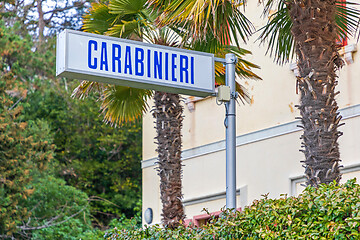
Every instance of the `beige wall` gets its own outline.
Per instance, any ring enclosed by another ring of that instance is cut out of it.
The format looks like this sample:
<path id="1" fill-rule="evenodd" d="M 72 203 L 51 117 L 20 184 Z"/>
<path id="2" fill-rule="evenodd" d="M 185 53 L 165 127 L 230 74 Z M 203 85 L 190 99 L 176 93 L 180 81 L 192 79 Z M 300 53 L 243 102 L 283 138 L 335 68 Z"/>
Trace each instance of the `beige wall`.
<path id="1" fill-rule="evenodd" d="M 261 70 L 255 70 L 263 79 L 262 81 L 244 80 L 239 80 L 240 83 L 247 86 L 254 100 L 251 105 L 237 105 L 237 185 L 240 190 L 238 201 L 239 206 L 249 204 L 268 192 L 270 197 L 279 197 L 281 193 L 296 194 L 301 191 L 300 183 L 304 181 L 302 168 L 300 162 L 304 157 L 298 150 L 300 146 L 300 132 L 296 125 L 295 117 L 299 115 L 295 107 L 299 98 L 295 89 L 295 75 L 290 69 L 290 65 L 279 66 L 275 64 L 269 56 L 264 56 L 266 49 L 253 41 L 257 38 L 256 34 L 244 48 L 251 50 L 254 54 L 245 58 L 261 66 Z M 206 206 L 211 211 L 217 211 L 225 205 L 225 198 L 220 196 L 225 190 L 225 156 L 224 139 L 225 135 L 224 120 L 224 106 L 217 106 L 214 97 L 195 102 L 195 110 L 190 112 L 185 105 L 183 135 L 183 160 L 184 164 L 183 183 L 183 190 L 186 213 L 188 217 L 201 214 L 201 210 Z M 346 65 L 342 70 L 340 74 L 338 90 L 342 92 L 337 99 L 346 123 L 341 129 L 345 134 L 340 139 L 341 157 L 346 170 L 344 174 L 344 180 L 354 176 L 360 176 L 360 138 L 358 134 L 360 130 L 360 95 L 358 91 L 360 87 L 360 56 L 356 51 L 353 55 L 355 63 Z M 154 212 L 154 223 L 160 222 L 161 203 L 159 197 L 159 180 L 156 174 L 154 163 L 156 156 L 154 140 L 155 133 L 152 115 L 149 113 L 144 115 L 143 128 L 143 210 L 150 207 Z M 246 11 L 248 17 L 259 27 L 265 19 L 259 21 L 262 7 L 257 6 L 257 1 L 250 1 Z M 209 201 L 201 199 L 209 195 Z M 354 44 L 354 40 L 349 40 L 349 44 Z"/>

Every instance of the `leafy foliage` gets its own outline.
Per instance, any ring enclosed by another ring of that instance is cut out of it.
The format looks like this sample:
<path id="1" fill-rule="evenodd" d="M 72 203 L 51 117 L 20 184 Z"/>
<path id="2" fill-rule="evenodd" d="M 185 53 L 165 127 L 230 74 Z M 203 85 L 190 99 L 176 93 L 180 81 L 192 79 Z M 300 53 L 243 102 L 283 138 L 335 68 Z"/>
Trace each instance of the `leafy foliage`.
<path id="1" fill-rule="evenodd" d="M 27 123 L 18 123 L 5 114 L 0 114 L 0 190 L 0 234 L 11 234 L 16 230 L 16 226 L 19 221 L 26 219 L 30 216 L 27 208 L 17 204 L 21 201 L 28 198 L 33 192 L 35 188 L 27 186 L 32 178 L 29 171 L 34 168 L 44 169 L 52 157 L 52 146 L 46 141 L 34 141 L 32 137 L 26 134 Z M 14 113 L 21 110 L 19 107 L 14 110 Z"/>
<path id="2" fill-rule="evenodd" d="M 134 209 L 141 195 L 141 169 L 140 165 L 141 143 L 141 121 L 132 126 L 125 126 L 121 129 L 114 129 L 103 124 L 98 112 L 98 106 L 92 94 L 87 102 L 69 98 L 75 82 L 69 84 L 63 79 L 55 80 L 55 68 L 54 39 L 49 38 L 43 44 L 41 53 L 36 51 L 35 43 L 18 22 L 7 25 L 0 19 L 0 222 L 0 238 L 31 239 L 78 239 L 83 233 L 92 229 L 91 220 L 98 221 L 97 225 L 103 226 L 116 217 L 132 217 L 136 211 Z M 90 220 L 90 209 L 94 217 Z"/>
<path id="3" fill-rule="evenodd" d="M 270 52 L 270 55 L 274 55 L 274 60 L 281 64 L 285 63 L 294 56 L 294 42 L 293 37 L 291 33 L 291 29 L 293 25 L 289 14 L 288 9 L 284 1 L 278 1 L 277 9 L 275 13 L 271 14 L 267 25 L 260 29 L 261 33 L 262 34 L 258 37 L 264 42 L 266 38 L 268 40 L 267 53 Z M 265 7 L 264 16 L 268 16 L 270 9 L 274 3 L 273 1 L 269 1 Z"/>
<path id="4" fill-rule="evenodd" d="M 297 197 L 288 197 L 285 195 L 278 199 L 270 199 L 265 195 L 263 199 L 254 201 L 252 205 L 244 209 L 244 211 L 234 213 L 230 211 L 225 211 L 217 218 L 213 218 L 208 224 L 198 228 L 193 226 L 186 227 L 182 226 L 175 229 L 165 229 L 157 225 L 138 229 L 127 230 L 119 229 L 115 230 L 111 235 L 107 235 L 108 239 L 222 239 L 359 239 L 360 235 L 360 187 L 354 179 L 340 186 L 335 183 L 329 185 L 321 184 L 319 188 L 307 187 L 302 194 Z"/>
<path id="5" fill-rule="evenodd" d="M 26 225 L 17 227 L 21 230 L 29 229 L 32 239 L 44 240 L 49 239 L 58 239 L 75 240 L 83 232 L 91 228 L 91 222 L 89 218 L 89 209 L 88 196 L 83 192 L 73 187 L 66 185 L 64 180 L 50 176 L 39 176 L 30 183 L 35 190 L 31 196 L 27 200 L 20 203 L 28 208 L 27 209 L 31 210 L 31 217 L 26 221 Z"/>
<path id="6" fill-rule="evenodd" d="M 30 211 L 24 206 L 18 203 L 25 200 L 34 192 L 34 188 L 28 185 L 32 181 L 31 169 L 44 170 L 53 156 L 53 146 L 47 140 L 33 137 L 27 123 L 19 120 L 23 109 L 18 103 L 27 96 L 28 90 L 28 82 L 32 80 L 32 75 L 44 73 L 38 69 L 40 58 L 31 51 L 32 43 L 29 36 L 23 37 L 19 36 L 20 27 L 17 23 L 11 28 L 4 27 L 4 22 L 0 21 L 0 99 L 0 235 L 11 235 L 16 231 L 16 227 L 20 221 L 27 219 L 30 215 Z"/>
<path id="7" fill-rule="evenodd" d="M 55 155 L 55 173 L 69 184 L 87 193 L 90 197 L 91 214 L 95 218 L 91 219 L 95 225 L 104 226 L 112 219 L 119 216 L 123 213 L 128 217 L 133 216 L 136 203 L 141 196 L 141 168 L 140 164 L 141 154 L 141 121 L 131 125 L 124 125 L 120 128 L 113 128 L 104 124 L 98 110 L 97 95 L 91 94 L 86 101 L 70 98 L 71 90 L 78 82 L 68 83 L 64 80 L 59 82 L 55 81 L 43 81 L 38 90 L 30 94 L 23 106 L 27 117 L 23 120 L 37 119 L 48 122 L 56 146 Z"/>
<path id="8" fill-rule="evenodd" d="M 209 40 L 208 35 L 208 31 L 220 43 L 225 45 L 234 42 L 239 48 L 239 40 L 238 35 L 244 42 L 251 35 L 254 29 L 252 24 L 240 10 L 241 6 L 245 5 L 245 1 L 241 0 L 231 1 L 221 1 L 217 0 L 213 1 L 207 0 L 196 0 L 192 1 L 180 0 L 171 1 L 165 0 L 151 0 L 150 2 L 155 9 L 159 7 L 165 6 L 165 8 L 160 14 L 158 18 L 162 26 L 170 24 L 177 25 L 181 27 L 185 26 L 188 30 L 186 39 L 191 38 L 195 40 L 201 39 L 207 42 Z"/>
<path id="9" fill-rule="evenodd" d="M 99 229 L 95 229 L 87 231 L 80 235 L 80 239 L 85 240 L 100 240 L 112 235 L 119 229 L 123 229 L 129 230 L 140 229 L 142 225 L 141 214 L 142 216 L 141 205 L 141 201 L 139 201 L 134 209 L 135 213 L 136 212 L 134 216 L 130 218 L 128 218 L 123 214 L 118 218 L 111 221 L 108 226 L 110 230 L 107 230 L 103 231 Z"/>

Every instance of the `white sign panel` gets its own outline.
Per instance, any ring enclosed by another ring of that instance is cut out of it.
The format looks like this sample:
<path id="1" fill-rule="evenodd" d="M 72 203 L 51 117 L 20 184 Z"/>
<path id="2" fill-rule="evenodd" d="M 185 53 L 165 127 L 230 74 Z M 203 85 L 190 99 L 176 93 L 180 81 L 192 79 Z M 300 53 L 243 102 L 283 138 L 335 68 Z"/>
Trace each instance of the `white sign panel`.
<path id="1" fill-rule="evenodd" d="M 139 88 L 152 89 L 160 91 L 184 94 L 203 97 L 214 94 L 214 56 L 211 54 L 181 49 L 111 37 L 93 34 L 70 30 L 65 30 L 58 35 L 57 40 L 56 72 L 57 76 L 60 76 L 85 80 L 101 82 Z"/>

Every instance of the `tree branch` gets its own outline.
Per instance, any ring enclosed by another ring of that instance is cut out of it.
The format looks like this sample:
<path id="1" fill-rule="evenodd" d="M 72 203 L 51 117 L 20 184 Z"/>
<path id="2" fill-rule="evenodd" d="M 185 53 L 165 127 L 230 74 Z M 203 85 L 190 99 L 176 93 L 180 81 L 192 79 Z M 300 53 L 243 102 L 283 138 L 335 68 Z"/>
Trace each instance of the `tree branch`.
<path id="1" fill-rule="evenodd" d="M 82 212 L 88 207 L 86 206 L 79 211 L 75 213 L 63 220 L 59 222 L 53 223 L 51 222 L 53 222 L 61 216 L 59 215 L 52 218 L 43 225 L 35 227 L 29 227 L 25 225 L 26 226 L 17 226 L 17 228 L 23 231 L 36 230 L 38 230 L 54 226 L 59 225 L 67 221 L 76 216 Z"/>
<path id="2" fill-rule="evenodd" d="M 69 6 L 68 6 L 61 8 L 56 8 L 52 10 L 45 12 L 44 15 L 49 14 L 51 13 L 50 17 L 46 20 L 48 21 L 52 21 L 51 20 L 57 12 L 61 12 L 72 9 L 73 8 L 82 6 L 86 3 L 84 2 L 77 2 L 76 4 Z"/>
<path id="3" fill-rule="evenodd" d="M 16 106 L 23 98 L 23 96 L 22 96 L 16 101 L 18 102 L 14 102 L 16 103 L 12 105 L 14 106 L 12 106 L 8 109 L 9 111 L 13 109 L 15 106 L 16 108 Z"/>
<path id="4" fill-rule="evenodd" d="M 11 238 L 11 240 L 15 240 L 16 239 L 12 236 L 6 235 L 0 235 L 1 240 L 2 239 L 6 239 Z"/>

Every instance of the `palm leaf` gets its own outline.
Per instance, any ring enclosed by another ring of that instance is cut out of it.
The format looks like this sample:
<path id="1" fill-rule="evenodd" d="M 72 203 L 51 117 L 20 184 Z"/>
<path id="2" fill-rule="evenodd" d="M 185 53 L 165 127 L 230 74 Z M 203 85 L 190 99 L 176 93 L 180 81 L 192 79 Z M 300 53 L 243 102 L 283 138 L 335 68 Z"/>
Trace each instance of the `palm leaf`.
<path id="1" fill-rule="evenodd" d="M 279 1 L 277 6 L 277 10 L 275 13 L 271 14 L 268 23 L 264 27 L 260 29 L 261 33 L 258 39 L 263 43 L 268 40 L 267 54 L 270 53 L 270 56 L 273 56 L 275 61 L 280 64 L 283 64 L 289 61 L 294 55 L 294 41 L 293 37 L 291 33 L 292 23 L 288 10 L 286 6 L 285 1 Z M 275 3 L 275 0 L 269 0 L 265 6 L 264 13 L 262 14 L 267 15 Z"/>
<path id="2" fill-rule="evenodd" d="M 162 28 L 154 30 L 146 31 L 143 32 L 144 39 L 146 42 L 154 44 L 167 46 L 172 47 L 180 47 L 181 43 L 179 39 L 181 39 L 181 35 L 175 29 L 167 27 L 162 27 Z"/>
<path id="3" fill-rule="evenodd" d="M 104 92 L 101 107 L 101 111 L 104 116 L 104 122 L 109 123 L 116 126 L 122 124 L 123 122 L 135 120 L 142 116 L 143 112 L 147 111 L 149 107 L 147 101 L 152 95 L 152 91 L 143 89 L 137 89 L 128 87 L 108 85 Z"/>
<path id="4" fill-rule="evenodd" d="M 110 27 L 106 33 L 106 35 L 117 37 L 133 39 L 140 38 L 139 36 L 141 35 L 141 22 L 137 20 L 125 21 L 123 20 L 121 23 L 113 25 L 114 26 Z"/>
<path id="5" fill-rule="evenodd" d="M 217 57 L 225 58 L 225 54 L 229 53 L 233 53 L 237 57 L 236 72 L 237 81 L 236 84 L 236 91 L 239 93 L 240 99 L 243 103 L 245 102 L 250 103 L 251 99 L 246 87 L 238 82 L 239 80 L 248 79 L 261 80 L 261 78 L 251 70 L 255 68 L 259 69 L 259 66 L 248 61 L 244 60 L 244 56 L 251 53 L 250 51 L 240 48 L 233 46 L 223 46 L 223 48 L 219 49 L 216 54 Z M 225 85 L 225 66 L 220 63 L 216 63 L 215 66 L 216 77 L 215 78 L 217 84 L 221 85 Z"/>
<path id="6" fill-rule="evenodd" d="M 336 14 L 335 19 L 337 26 L 339 38 L 339 40 L 346 38 L 348 36 L 352 36 L 356 35 L 357 31 L 359 30 L 360 16 L 360 10 L 357 9 L 352 6 L 358 5 L 360 4 L 346 1 L 344 2 L 337 2 L 337 10 Z"/>
<path id="7" fill-rule="evenodd" d="M 132 16 L 139 14 L 143 9 L 144 11 L 145 7 L 146 0 L 110 0 L 109 5 L 110 13 L 116 15 L 123 16 L 128 15 L 134 15 Z"/>
<path id="8" fill-rule="evenodd" d="M 86 81 L 82 81 L 80 85 L 79 85 L 74 89 L 72 94 L 71 97 L 76 98 L 82 99 L 86 98 L 89 94 L 91 92 L 96 88 L 99 91 L 97 92 L 102 92 L 102 84 L 95 82 Z"/>
<path id="9" fill-rule="evenodd" d="M 183 27 L 187 29 L 188 33 L 186 38 L 199 39 L 205 40 L 205 37 L 209 31 L 215 36 L 217 40 L 224 44 L 228 44 L 232 41 L 239 45 L 239 40 L 238 35 L 245 42 L 251 34 L 254 28 L 250 21 L 240 12 L 239 8 L 244 2 L 240 0 L 233 1 L 225 0 L 175 0 L 169 2 L 165 7 L 165 9 L 158 19 L 161 26 L 171 24 Z M 157 4 L 166 4 L 168 1 L 154 1 L 150 3 Z M 186 28 L 185 25 L 191 25 L 191 28 Z"/>
<path id="10" fill-rule="evenodd" d="M 115 20 L 116 19 L 116 15 L 111 14 L 110 15 L 108 6 L 102 3 L 92 3 L 88 14 L 84 15 L 83 20 L 83 24 L 82 28 L 84 31 L 103 35 L 109 28 Z"/>

